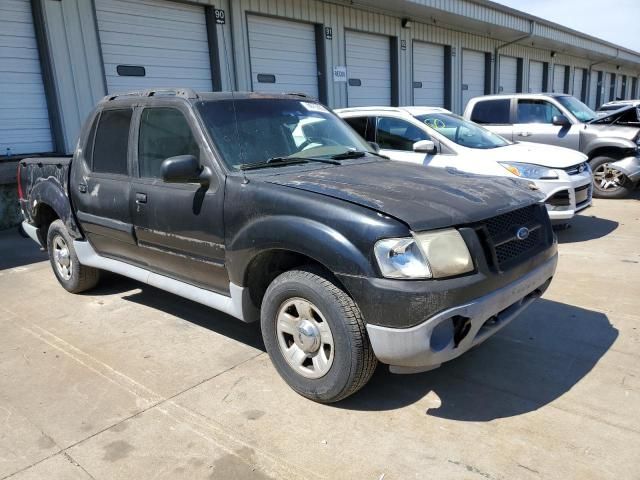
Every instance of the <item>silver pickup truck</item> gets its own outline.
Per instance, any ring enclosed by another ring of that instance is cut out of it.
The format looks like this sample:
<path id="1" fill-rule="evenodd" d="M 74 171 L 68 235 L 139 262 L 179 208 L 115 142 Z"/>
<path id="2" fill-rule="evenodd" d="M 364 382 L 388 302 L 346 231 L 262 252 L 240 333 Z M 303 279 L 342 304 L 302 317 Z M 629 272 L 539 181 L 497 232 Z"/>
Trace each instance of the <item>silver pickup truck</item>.
<path id="1" fill-rule="evenodd" d="M 587 155 L 594 175 L 594 196 L 604 198 L 622 198 L 628 196 L 640 180 L 640 128 L 639 113 L 635 106 L 626 107 L 600 117 L 587 106 L 574 97 L 566 94 L 512 94 L 476 97 L 469 101 L 463 116 L 512 141 L 523 141 L 555 145 L 581 151 Z"/>

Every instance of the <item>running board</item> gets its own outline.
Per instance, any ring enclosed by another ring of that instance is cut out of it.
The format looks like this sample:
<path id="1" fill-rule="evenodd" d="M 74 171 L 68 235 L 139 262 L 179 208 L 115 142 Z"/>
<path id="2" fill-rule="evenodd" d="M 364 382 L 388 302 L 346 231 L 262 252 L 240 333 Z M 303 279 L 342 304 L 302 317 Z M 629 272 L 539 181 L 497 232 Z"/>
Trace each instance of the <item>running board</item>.
<path id="1" fill-rule="evenodd" d="M 83 265 L 113 272 L 155 287 L 193 301 L 210 307 L 230 315 L 243 321 L 248 321 L 243 314 L 243 299 L 248 293 L 245 288 L 230 283 L 230 297 L 197 287 L 181 281 L 167 277 L 121 261 L 103 257 L 98 254 L 87 241 L 75 241 L 73 243 L 79 262 Z"/>

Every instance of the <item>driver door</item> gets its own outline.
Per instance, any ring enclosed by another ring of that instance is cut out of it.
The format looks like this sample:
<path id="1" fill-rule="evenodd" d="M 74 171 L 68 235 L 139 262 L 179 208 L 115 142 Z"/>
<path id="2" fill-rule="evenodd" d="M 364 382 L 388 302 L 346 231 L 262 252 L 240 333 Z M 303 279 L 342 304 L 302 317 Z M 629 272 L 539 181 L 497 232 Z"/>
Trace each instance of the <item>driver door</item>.
<path id="1" fill-rule="evenodd" d="M 424 165 L 428 165 L 435 155 L 416 152 L 413 151 L 413 143 L 423 140 L 432 140 L 430 136 L 422 129 L 412 123 L 405 120 L 389 116 L 378 116 L 376 119 L 376 131 L 375 135 L 376 141 L 380 147 L 380 153 L 387 156 L 393 160 L 402 161 Z"/>
<path id="2" fill-rule="evenodd" d="M 517 99 L 517 106 L 515 123 L 513 127 L 513 140 L 516 141 L 540 143 L 564 147 L 576 150 L 579 148 L 579 125 L 559 126 L 553 125 L 552 120 L 554 116 L 561 115 L 565 115 L 559 108 L 546 100 L 530 99 Z"/>

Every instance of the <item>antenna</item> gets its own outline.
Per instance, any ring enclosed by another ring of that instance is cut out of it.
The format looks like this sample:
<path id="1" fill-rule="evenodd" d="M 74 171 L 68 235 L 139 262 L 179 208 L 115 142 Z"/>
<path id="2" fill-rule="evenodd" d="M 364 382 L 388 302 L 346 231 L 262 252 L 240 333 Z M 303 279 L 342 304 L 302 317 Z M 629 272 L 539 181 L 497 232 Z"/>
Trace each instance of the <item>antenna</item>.
<path id="1" fill-rule="evenodd" d="M 244 160 L 245 155 L 243 155 L 243 145 L 240 139 L 238 121 L 236 106 L 235 102 L 234 89 L 235 86 L 232 81 L 230 65 L 229 56 L 227 48 L 226 38 L 224 24 L 221 28 L 222 32 L 223 45 L 226 67 L 228 80 L 232 99 L 232 103 L 234 116 L 234 122 L 237 140 L 240 147 L 240 157 L 241 163 L 246 163 L 242 160 Z M 241 170 L 243 177 L 243 184 L 248 184 L 249 181 L 244 170 Z"/>

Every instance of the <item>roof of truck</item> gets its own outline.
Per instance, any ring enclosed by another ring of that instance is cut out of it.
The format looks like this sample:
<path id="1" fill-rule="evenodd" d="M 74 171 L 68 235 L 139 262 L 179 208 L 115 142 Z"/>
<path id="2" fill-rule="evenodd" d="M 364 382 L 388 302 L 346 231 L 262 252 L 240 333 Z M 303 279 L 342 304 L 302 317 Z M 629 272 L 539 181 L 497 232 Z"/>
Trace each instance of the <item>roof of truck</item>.
<path id="1" fill-rule="evenodd" d="M 221 92 L 198 92 L 189 88 L 158 88 L 136 91 L 115 93 L 105 96 L 101 101 L 102 104 L 116 100 L 120 101 L 127 100 L 135 101 L 141 98 L 174 97 L 183 98 L 189 100 L 203 100 L 214 101 L 252 99 L 303 99 L 311 101 L 316 101 L 316 99 L 303 93 L 292 92 L 282 93 L 246 92 L 233 92 L 229 91 Z"/>

